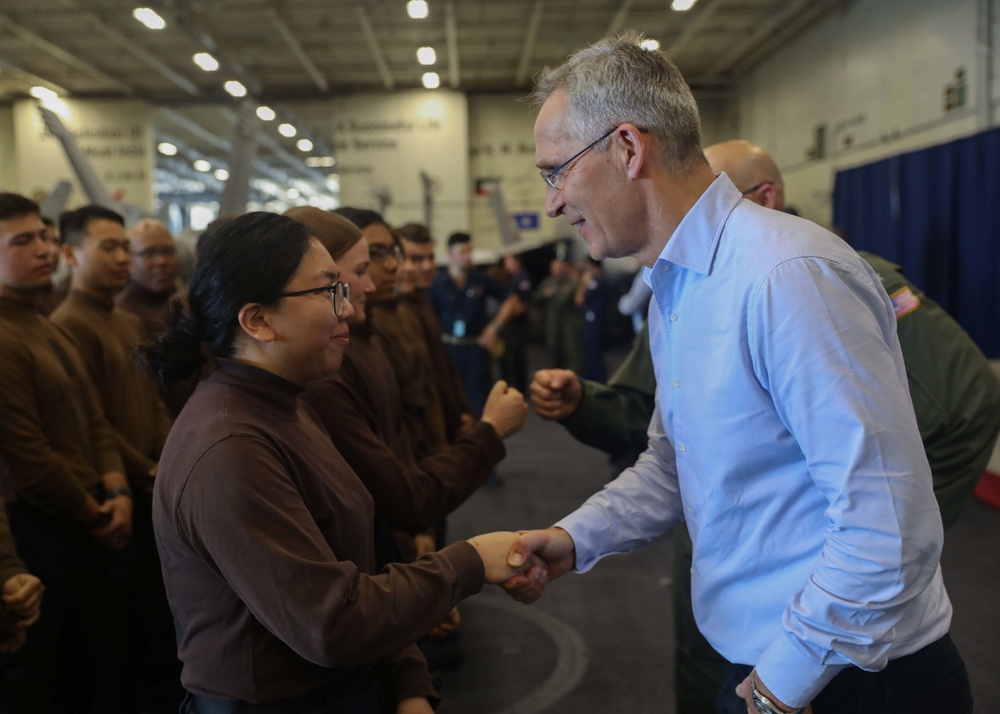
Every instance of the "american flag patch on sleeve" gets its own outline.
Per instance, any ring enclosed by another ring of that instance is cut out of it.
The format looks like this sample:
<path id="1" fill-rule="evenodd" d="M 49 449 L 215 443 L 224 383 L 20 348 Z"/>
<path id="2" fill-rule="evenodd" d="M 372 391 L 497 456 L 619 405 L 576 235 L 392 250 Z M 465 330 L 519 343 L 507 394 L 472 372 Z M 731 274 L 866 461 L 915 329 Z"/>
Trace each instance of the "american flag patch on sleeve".
<path id="1" fill-rule="evenodd" d="M 889 296 L 893 305 L 897 321 L 906 315 L 917 309 L 921 304 L 920 300 L 907 285 Z"/>

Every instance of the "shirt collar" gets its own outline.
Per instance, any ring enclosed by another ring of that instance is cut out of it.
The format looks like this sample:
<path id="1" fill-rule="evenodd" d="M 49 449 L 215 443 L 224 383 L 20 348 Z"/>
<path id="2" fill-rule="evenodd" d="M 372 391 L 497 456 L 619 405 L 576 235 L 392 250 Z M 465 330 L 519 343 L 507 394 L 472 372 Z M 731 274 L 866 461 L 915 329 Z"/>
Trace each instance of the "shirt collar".
<path id="1" fill-rule="evenodd" d="M 720 173 L 681 221 L 658 258 L 655 269 L 665 269 L 665 261 L 705 275 L 710 274 L 713 260 L 716 254 L 720 238 L 730 214 L 743 196 L 725 173 Z"/>

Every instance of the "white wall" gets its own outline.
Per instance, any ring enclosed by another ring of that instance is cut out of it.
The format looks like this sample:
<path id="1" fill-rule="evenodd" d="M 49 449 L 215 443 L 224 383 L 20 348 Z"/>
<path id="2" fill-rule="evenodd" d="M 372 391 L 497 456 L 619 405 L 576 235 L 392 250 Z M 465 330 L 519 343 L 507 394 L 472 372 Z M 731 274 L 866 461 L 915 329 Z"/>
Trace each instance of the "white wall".
<path id="1" fill-rule="evenodd" d="M 825 225 L 830 221 L 833 178 L 837 170 L 954 139 L 989 128 L 977 114 L 981 101 L 981 55 L 978 44 L 980 0 L 856 0 L 844 11 L 829 17 L 761 64 L 740 81 L 737 91 L 737 136 L 754 141 L 770 151 L 785 175 L 787 201 L 806 216 Z M 964 68 L 966 79 L 966 108 L 945 112 L 944 86 L 954 81 L 957 68 Z M 994 115 L 1000 114 L 997 107 L 1000 67 L 996 40 L 1000 22 L 994 19 L 992 61 L 994 80 L 990 95 Z M 815 126 L 826 124 L 826 160 L 809 159 L 806 152 L 813 144 Z"/>
<path id="2" fill-rule="evenodd" d="M 0 191 L 11 192 L 16 192 L 17 188 L 16 165 L 14 155 L 14 140 L 12 107 L 6 106 L 0 106 Z"/>

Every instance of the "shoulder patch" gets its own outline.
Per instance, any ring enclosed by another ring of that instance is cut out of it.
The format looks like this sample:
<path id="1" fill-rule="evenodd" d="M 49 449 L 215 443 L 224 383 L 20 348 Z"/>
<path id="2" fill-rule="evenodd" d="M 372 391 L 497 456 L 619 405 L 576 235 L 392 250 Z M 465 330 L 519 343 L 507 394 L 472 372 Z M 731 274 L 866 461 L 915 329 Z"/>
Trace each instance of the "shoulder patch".
<path id="1" fill-rule="evenodd" d="M 904 287 L 896 291 L 889 296 L 893 305 L 897 321 L 908 314 L 919 308 L 921 304 L 920 300 L 912 291 L 908 286 Z"/>

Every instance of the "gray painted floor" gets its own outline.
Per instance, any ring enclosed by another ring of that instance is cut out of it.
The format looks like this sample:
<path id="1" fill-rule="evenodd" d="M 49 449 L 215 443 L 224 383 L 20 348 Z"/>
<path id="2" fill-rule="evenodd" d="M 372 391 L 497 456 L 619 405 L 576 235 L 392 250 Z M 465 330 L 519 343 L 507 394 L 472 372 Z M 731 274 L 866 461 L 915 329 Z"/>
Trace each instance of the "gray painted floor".
<path id="1" fill-rule="evenodd" d="M 483 593 L 461 605 L 463 666 L 445 674 L 442 690 L 445 699 L 437 714 L 582 714 L 615 712 L 673 714 L 671 581 L 672 546 L 669 537 L 635 553 L 606 559 L 587 575 L 568 575 L 551 585 L 541 601 L 529 607 L 510 602 L 499 588 L 488 586 Z M 504 486 L 479 492 L 449 518 L 451 540 L 499 529 L 517 529 L 547 526 L 576 507 L 607 480 L 610 474 L 604 454 L 575 442 L 562 428 L 530 415 L 524 431 L 508 440 L 508 456 L 499 469 Z M 951 633 L 968 663 L 978 713 L 1000 714 L 1000 513 L 975 501 L 947 534 L 943 559 L 944 576 L 956 610 Z"/>

